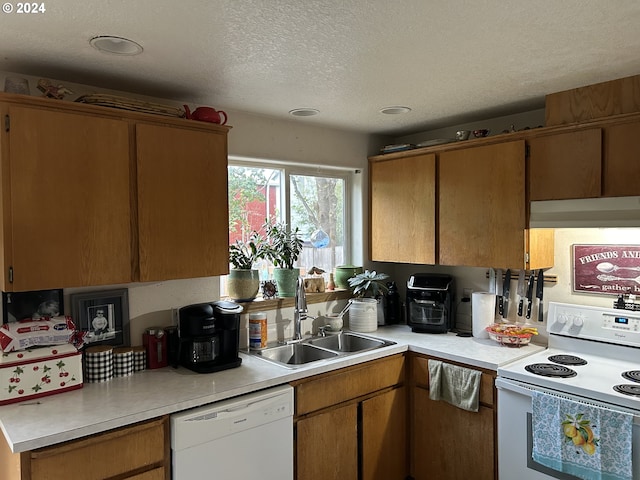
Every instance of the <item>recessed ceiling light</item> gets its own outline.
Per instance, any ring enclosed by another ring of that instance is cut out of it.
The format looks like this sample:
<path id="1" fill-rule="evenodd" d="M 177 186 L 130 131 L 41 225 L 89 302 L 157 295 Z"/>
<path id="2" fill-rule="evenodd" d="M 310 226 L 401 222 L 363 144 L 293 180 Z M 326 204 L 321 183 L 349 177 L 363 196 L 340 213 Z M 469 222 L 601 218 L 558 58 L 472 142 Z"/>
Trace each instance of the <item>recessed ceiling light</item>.
<path id="1" fill-rule="evenodd" d="M 125 38 L 114 36 L 97 36 L 90 39 L 90 44 L 99 51 L 119 55 L 131 56 L 142 53 L 144 47 L 133 41 Z"/>
<path id="2" fill-rule="evenodd" d="M 407 113 L 411 111 L 411 108 L 404 106 L 388 106 L 390 107 L 385 107 L 380 110 L 380 113 L 387 114 L 400 114 Z"/>
<path id="3" fill-rule="evenodd" d="M 290 114 L 294 116 L 300 116 L 304 117 L 308 116 L 312 116 L 316 115 L 320 113 L 319 110 L 312 108 L 298 108 L 296 109 L 290 110 L 289 113 Z"/>

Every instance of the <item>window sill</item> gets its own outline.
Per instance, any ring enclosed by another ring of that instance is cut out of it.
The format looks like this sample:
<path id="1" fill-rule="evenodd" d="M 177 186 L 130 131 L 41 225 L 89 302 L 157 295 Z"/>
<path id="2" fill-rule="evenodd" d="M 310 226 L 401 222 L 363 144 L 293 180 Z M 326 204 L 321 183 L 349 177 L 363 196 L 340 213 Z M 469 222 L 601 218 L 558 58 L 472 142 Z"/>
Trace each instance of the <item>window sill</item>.
<path id="1" fill-rule="evenodd" d="M 243 313 L 248 313 L 260 311 L 267 311 L 290 307 L 294 307 L 294 297 L 266 299 L 260 297 L 248 302 L 237 302 L 244 307 Z M 344 289 L 339 289 L 320 293 L 306 293 L 307 304 L 311 304 L 322 303 L 337 300 L 344 300 L 352 297 L 351 291 Z"/>

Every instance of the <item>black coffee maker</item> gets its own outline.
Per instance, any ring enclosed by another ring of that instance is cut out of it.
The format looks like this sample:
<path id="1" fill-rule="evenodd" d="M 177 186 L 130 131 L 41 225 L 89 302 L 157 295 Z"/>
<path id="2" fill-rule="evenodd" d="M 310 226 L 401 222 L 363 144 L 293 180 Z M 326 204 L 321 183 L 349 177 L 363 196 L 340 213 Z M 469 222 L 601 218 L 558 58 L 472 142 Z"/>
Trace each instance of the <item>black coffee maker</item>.
<path id="1" fill-rule="evenodd" d="M 198 373 L 209 373 L 240 366 L 241 362 L 239 355 L 239 337 L 240 317 L 243 307 L 236 303 L 225 301 L 215 301 L 217 302 L 194 304 L 180 308 L 178 312 L 178 350 L 175 354 L 176 363 Z"/>

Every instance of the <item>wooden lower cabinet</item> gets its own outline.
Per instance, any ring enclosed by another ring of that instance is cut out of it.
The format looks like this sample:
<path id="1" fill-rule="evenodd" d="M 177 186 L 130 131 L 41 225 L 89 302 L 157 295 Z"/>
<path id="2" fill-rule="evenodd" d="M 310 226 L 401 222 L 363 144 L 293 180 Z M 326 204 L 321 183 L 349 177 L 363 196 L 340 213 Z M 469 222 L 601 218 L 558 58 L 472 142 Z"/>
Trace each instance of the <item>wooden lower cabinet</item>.
<path id="1" fill-rule="evenodd" d="M 322 413 L 299 420 L 296 425 L 296 478 L 300 480 L 305 479 L 331 479 L 358 480 L 358 445 L 357 404 L 350 404 L 345 406 L 333 408 Z"/>
<path id="2" fill-rule="evenodd" d="M 0 450 L 0 459 L 6 470 L 0 470 L 2 480 L 103 480 L 107 479 L 170 480 L 170 442 L 168 416 L 151 421 L 56 445 L 22 453 L 12 454 L 5 443 Z"/>
<path id="3" fill-rule="evenodd" d="M 407 473 L 407 387 L 400 387 L 375 396 L 363 401 L 361 405 L 362 411 L 362 480 L 387 479 L 404 479 Z"/>
<path id="4" fill-rule="evenodd" d="M 404 356 L 397 355 L 294 382 L 296 392 L 295 441 L 295 468 L 297 480 L 335 479 L 347 480 L 404 480 L 408 475 L 407 440 L 407 390 L 404 384 Z"/>
<path id="5" fill-rule="evenodd" d="M 412 420 L 413 432 L 412 438 L 413 464 L 412 474 L 415 480 L 437 479 L 442 480 L 494 480 L 494 444 L 493 440 L 494 422 L 494 413 L 492 408 L 481 406 L 478 413 L 465 411 L 441 401 L 433 401 L 429 399 L 429 391 L 421 388 L 415 388 L 413 392 L 413 416 Z"/>
<path id="6" fill-rule="evenodd" d="M 479 412 L 472 412 L 455 407 L 443 401 L 434 401 L 429 398 L 427 356 L 412 356 L 410 377 L 411 393 L 410 425 L 411 477 L 416 480 L 497 480 L 496 411 L 494 380 L 495 374 L 483 371 L 481 379 Z"/>

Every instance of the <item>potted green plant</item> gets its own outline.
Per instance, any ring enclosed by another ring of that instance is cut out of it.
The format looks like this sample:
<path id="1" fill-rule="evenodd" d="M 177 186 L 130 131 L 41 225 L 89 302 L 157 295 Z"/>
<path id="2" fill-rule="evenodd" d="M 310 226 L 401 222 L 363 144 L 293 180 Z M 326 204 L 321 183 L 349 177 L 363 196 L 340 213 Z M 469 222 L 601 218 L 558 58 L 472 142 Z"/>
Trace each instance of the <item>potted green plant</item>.
<path id="1" fill-rule="evenodd" d="M 365 270 L 365 272 L 359 273 L 348 279 L 349 286 L 352 290 L 356 298 L 350 299 L 349 318 L 349 328 L 356 331 L 365 332 L 376 331 L 378 324 L 384 324 L 384 310 L 381 303 L 383 297 L 381 293 L 388 289 L 386 285 L 385 280 L 389 278 L 387 274 L 374 271 Z"/>
<path id="2" fill-rule="evenodd" d="M 227 286 L 229 297 L 234 300 L 239 301 L 251 301 L 256 297 L 260 286 L 259 271 L 253 267 L 256 262 L 265 256 L 265 240 L 258 232 L 253 231 L 250 236 L 248 241 L 236 240 L 229 248 L 229 259 L 232 266 L 229 273 Z"/>
<path id="3" fill-rule="evenodd" d="M 378 298 L 382 292 L 388 291 L 385 280 L 389 278 L 387 274 L 374 271 L 365 270 L 364 272 L 355 275 L 348 279 L 349 286 L 352 290 L 354 295 L 359 298 Z"/>
<path id="4" fill-rule="evenodd" d="M 274 278 L 276 282 L 279 297 L 291 297 L 295 296 L 296 283 L 300 272 L 300 268 L 294 268 L 294 264 L 298 258 L 302 250 L 303 242 L 299 235 L 298 227 L 292 231 L 288 229 L 286 223 L 273 223 L 267 219 L 263 227 L 266 235 L 265 258 L 270 259 L 274 266 Z"/>

